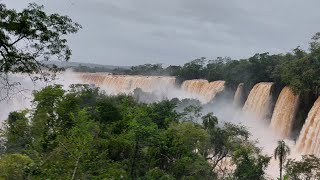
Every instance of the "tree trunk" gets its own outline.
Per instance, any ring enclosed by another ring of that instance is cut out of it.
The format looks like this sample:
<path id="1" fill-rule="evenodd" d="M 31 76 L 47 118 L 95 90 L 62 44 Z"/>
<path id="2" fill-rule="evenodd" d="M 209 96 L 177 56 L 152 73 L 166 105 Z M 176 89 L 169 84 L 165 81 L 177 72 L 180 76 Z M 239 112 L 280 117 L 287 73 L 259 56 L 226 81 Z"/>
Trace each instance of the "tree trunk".
<path id="1" fill-rule="evenodd" d="M 280 158 L 280 180 L 282 180 L 282 158 Z"/>
<path id="2" fill-rule="evenodd" d="M 134 173 L 135 163 L 136 155 L 138 152 L 138 140 L 136 143 L 134 152 L 132 160 L 131 169 L 130 174 L 132 179 L 134 179 Z"/>
<path id="3" fill-rule="evenodd" d="M 74 180 L 75 176 L 78 166 L 80 158 L 80 156 L 79 156 L 76 161 L 75 168 L 74 168 L 71 180 Z"/>

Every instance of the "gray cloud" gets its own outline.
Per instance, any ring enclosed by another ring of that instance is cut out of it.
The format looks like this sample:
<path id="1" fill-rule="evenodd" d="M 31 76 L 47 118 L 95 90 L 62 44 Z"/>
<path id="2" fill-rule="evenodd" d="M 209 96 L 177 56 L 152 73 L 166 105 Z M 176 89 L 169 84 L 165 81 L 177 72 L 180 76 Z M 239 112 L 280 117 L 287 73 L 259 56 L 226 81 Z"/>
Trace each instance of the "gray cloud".
<path id="1" fill-rule="evenodd" d="M 58 0 L 36 0 L 40 4 L 44 4 L 48 12 L 56 12 L 68 15 L 83 25 L 83 29 L 77 34 L 69 37 L 69 41 L 73 51 L 72 61 L 102 63 L 100 64 L 131 65 L 150 63 L 180 64 L 201 56 L 212 58 L 219 56 L 229 56 L 233 58 L 246 58 L 257 52 L 263 52 L 278 53 L 287 52 L 299 45 L 307 49 L 309 39 L 314 33 L 320 30 L 320 25 L 318 21 L 320 17 L 320 0 L 312 0 L 305 1 L 297 0 L 271 0 L 267 1 L 257 0 L 230 0 L 226 1 L 216 0 L 164 0 L 160 1 L 150 0 Z M 3 0 L 9 7 L 21 9 L 27 5 L 28 0 Z"/>

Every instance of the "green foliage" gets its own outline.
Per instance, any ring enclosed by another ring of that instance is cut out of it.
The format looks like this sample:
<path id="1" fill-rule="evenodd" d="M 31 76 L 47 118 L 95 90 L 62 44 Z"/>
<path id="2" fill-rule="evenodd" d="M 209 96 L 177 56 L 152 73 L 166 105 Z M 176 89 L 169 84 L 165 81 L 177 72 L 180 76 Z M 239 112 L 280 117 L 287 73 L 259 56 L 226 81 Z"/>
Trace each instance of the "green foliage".
<path id="1" fill-rule="evenodd" d="M 292 88 L 296 93 L 304 93 L 306 94 L 314 92 L 319 88 L 320 82 L 318 76 L 317 76 L 320 72 L 320 59 L 316 56 L 319 56 L 313 53 L 310 53 L 300 58 L 296 58 L 280 67 L 278 68 L 280 68 L 279 72 L 282 83 L 286 84 Z"/>
<path id="2" fill-rule="evenodd" d="M 174 180 L 175 178 L 170 175 L 166 174 L 166 172 L 158 168 L 156 168 L 149 170 L 146 174 L 145 179 L 152 180 Z"/>
<path id="3" fill-rule="evenodd" d="M 299 161 L 297 161 L 289 158 L 285 166 L 286 174 L 286 176 L 289 178 L 287 179 L 297 180 L 304 179 L 308 180 L 315 179 L 319 179 L 320 177 L 320 159 L 316 157 L 313 155 L 306 155 L 301 157 L 303 158 Z"/>
<path id="4" fill-rule="evenodd" d="M 198 106 L 190 105 L 188 106 L 183 109 L 182 118 L 183 121 L 195 122 L 196 123 L 199 117 L 200 119 L 201 115 L 201 108 L 202 110 L 201 106 Z"/>
<path id="5" fill-rule="evenodd" d="M 208 113 L 208 114 L 202 117 L 204 127 L 208 130 L 211 130 L 215 128 L 218 123 L 218 121 L 217 117 L 213 116 L 213 113 Z"/>
<path id="6" fill-rule="evenodd" d="M 0 71 L 6 73 L 26 73 L 30 74 L 37 73 L 43 73 L 40 68 L 49 66 L 47 66 L 40 61 L 45 60 L 50 60 L 54 56 L 61 60 L 66 60 L 70 59 L 71 51 L 67 45 L 67 41 L 63 36 L 72 33 L 76 33 L 81 27 L 78 23 L 74 23 L 69 17 L 56 14 L 47 14 L 43 11 L 43 7 L 33 3 L 26 8 L 19 12 L 12 9 L 7 9 L 4 4 L 0 4 Z"/>
<path id="7" fill-rule="evenodd" d="M 266 169 L 271 158 L 267 156 L 259 154 L 255 149 L 250 147 L 251 146 L 247 146 L 243 147 L 243 146 L 238 149 L 237 149 L 233 158 L 233 160 L 236 164 L 236 168 L 234 172 L 234 176 L 236 179 L 243 180 L 248 180 L 265 179 L 264 175 L 265 175 L 264 169 L 265 170 Z"/>
<path id="8" fill-rule="evenodd" d="M 180 114 L 176 110 L 176 101 L 166 101 L 150 104 L 137 103 L 133 97 L 124 95 L 116 96 L 109 96 L 99 93 L 98 89 L 79 84 L 72 85 L 70 91 L 65 91 L 58 85 L 46 87 L 40 91 L 34 92 L 33 109 L 11 113 L 1 131 L 1 140 L 2 154 L 4 158 L 0 159 L 0 166 L 7 170 L 0 177 L 26 177 L 30 179 L 55 179 L 59 177 L 65 179 L 213 179 L 219 177 L 219 171 L 216 167 L 219 162 L 230 157 L 236 159 L 232 164 L 242 169 L 249 168 L 245 177 L 263 177 L 263 168 L 267 161 L 262 162 L 263 156 L 257 151 L 244 151 L 239 156 L 238 149 L 255 148 L 254 144 L 248 140 L 249 134 L 245 127 L 229 124 L 219 126 L 217 118 L 211 113 L 201 117 L 201 108 L 197 106 L 187 106 L 186 111 Z M 16 169 L 12 169 L 15 163 L 6 157 L 11 157 L 13 153 L 21 153 L 18 160 L 19 164 Z M 240 157 L 248 157 L 251 163 L 247 168 Z M 203 119 L 203 124 L 197 123 L 198 119 Z M 238 174 L 230 172 L 228 177 Z"/>
<path id="9" fill-rule="evenodd" d="M 203 75 L 203 71 L 204 67 L 203 67 L 205 63 L 205 59 L 203 56 L 202 58 L 193 60 L 185 64 L 184 65 L 177 73 L 177 78 L 183 81 L 183 80 L 194 79 L 200 79 L 204 77 Z"/>
<path id="10" fill-rule="evenodd" d="M 144 75 L 149 76 L 162 75 L 169 75 L 176 76 L 177 72 L 182 68 L 178 66 L 171 65 L 165 68 L 160 64 L 142 64 L 144 65 L 133 66 L 129 69 L 130 68 L 116 68 L 112 69 L 108 68 L 102 68 L 104 67 L 98 68 L 99 67 L 92 68 L 84 66 L 81 66 L 73 68 L 75 71 L 80 72 L 110 72 L 114 74 L 123 75 L 121 74 L 132 75 Z"/>
<path id="11" fill-rule="evenodd" d="M 131 68 L 131 73 L 133 74 L 150 75 L 157 75 L 162 74 L 160 73 L 164 70 L 163 69 L 161 64 L 143 64 L 145 65 L 133 66 Z"/>
<path id="12" fill-rule="evenodd" d="M 176 112 L 175 107 L 176 109 L 176 105 L 174 102 L 166 100 L 160 102 L 151 104 L 149 107 L 148 112 L 151 119 L 157 124 L 158 128 L 168 128 L 170 123 L 174 122 L 178 122 L 179 117 L 180 115 Z"/>
<path id="13" fill-rule="evenodd" d="M 0 178 L 8 179 L 13 180 L 27 179 L 28 175 L 27 176 L 29 167 L 33 162 L 33 160 L 29 157 L 25 155 L 19 154 L 6 154 L 0 157 Z"/>
<path id="14" fill-rule="evenodd" d="M 210 137 L 207 152 L 204 153 L 204 157 L 211 162 L 212 170 L 219 169 L 218 166 L 225 160 L 230 161 L 230 158 L 235 158 L 239 149 L 248 148 L 254 149 L 254 144 L 248 140 L 250 134 L 245 127 L 231 124 L 226 122 L 223 127 L 212 126 L 214 123 L 210 126 L 207 126 L 206 130 Z M 221 179 L 227 178 L 225 177 L 233 172 L 219 172 L 222 170 L 216 171 L 216 175 Z M 257 151 L 250 151 L 251 155 L 254 152 L 259 156 L 259 152 Z M 232 163 L 238 166 L 237 161 L 235 161 Z M 253 161 L 257 159 L 253 159 Z M 206 120 L 206 118 L 203 119 Z"/>
<path id="15" fill-rule="evenodd" d="M 22 152 L 27 146 L 31 141 L 30 132 L 30 127 L 28 122 L 28 118 L 26 116 L 28 112 L 27 110 L 23 110 L 25 111 L 17 112 L 11 112 L 8 117 L 8 119 L 4 122 L 4 126 L 6 126 L 6 130 L 2 132 L 3 136 L 2 138 L 6 137 L 5 144 L 5 151 L 10 152 Z"/>
<path id="16" fill-rule="evenodd" d="M 278 145 L 275 150 L 274 153 L 274 157 L 275 159 L 279 159 L 280 178 L 281 179 L 282 179 L 282 175 L 283 165 L 287 157 L 290 153 L 290 149 L 285 143 L 282 139 L 281 141 L 278 141 Z"/>

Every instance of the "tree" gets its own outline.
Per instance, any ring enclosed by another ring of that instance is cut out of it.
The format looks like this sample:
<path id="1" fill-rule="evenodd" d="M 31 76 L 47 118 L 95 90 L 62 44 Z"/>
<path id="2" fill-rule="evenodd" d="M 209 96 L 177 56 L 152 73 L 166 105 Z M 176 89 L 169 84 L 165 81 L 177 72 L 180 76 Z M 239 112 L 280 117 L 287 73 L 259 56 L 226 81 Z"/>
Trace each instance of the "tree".
<path id="1" fill-rule="evenodd" d="M 198 79 L 203 78 L 203 73 L 204 65 L 206 61 L 206 60 L 203 56 L 202 58 L 193 60 L 192 61 L 187 63 L 181 68 L 179 70 L 177 73 L 177 78 L 182 81 L 185 80 L 194 79 Z"/>
<path id="2" fill-rule="evenodd" d="M 28 179 L 26 173 L 28 168 L 33 162 L 31 158 L 27 156 L 20 154 L 7 154 L 5 155 L 0 157 L 0 179 L 6 179 L 15 180 L 24 179 Z"/>
<path id="3" fill-rule="evenodd" d="M 201 155 L 206 148 L 209 141 L 209 137 L 205 130 L 191 122 L 184 122 L 177 124 L 173 124 L 167 129 L 166 133 L 168 141 L 166 147 L 162 147 L 168 150 L 166 156 L 170 159 L 170 163 L 168 168 L 171 173 L 178 179 L 192 178 L 193 177 L 196 179 L 212 179 L 211 172 L 212 172 L 208 161 Z"/>
<path id="4" fill-rule="evenodd" d="M 77 178 L 77 174 L 82 174 L 77 172 L 79 171 L 78 169 L 83 165 L 79 164 L 84 160 L 86 156 L 92 152 L 93 142 L 94 139 L 99 129 L 97 125 L 90 119 L 90 115 L 85 111 L 79 111 L 79 114 L 76 114 L 74 118 L 75 124 L 73 128 L 69 131 L 67 136 L 66 137 L 62 137 L 59 141 L 59 146 L 63 149 L 62 154 L 68 154 L 67 158 L 70 158 L 69 162 L 73 162 L 72 172 L 73 173 L 69 176 L 71 180 L 75 179 L 79 179 Z M 78 176 L 81 177 L 80 175 Z"/>
<path id="5" fill-rule="evenodd" d="M 170 123 L 179 121 L 178 120 L 178 113 L 175 111 L 176 105 L 175 103 L 167 100 L 165 100 L 160 102 L 151 104 L 149 109 L 149 113 L 153 121 L 157 124 L 158 128 L 168 128 L 170 124 Z"/>
<path id="6" fill-rule="evenodd" d="M 279 159 L 280 176 L 280 180 L 282 179 L 282 176 L 283 164 L 287 157 L 290 153 L 290 149 L 285 143 L 282 139 L 281 141 L 278 141 L 278 145 L 275 150 L 274 153 L 274 157 L 275 159 Z"/>
<path id="7" fill-rule="evenodd" d="M 131 74 L 133 75 L 137 74 L 144 75 L 161 75 L 161 72 L 163 72 L 162 64 L 143 64 L 145 65 L 132 66 L 131 69 Z"/>
<path id="8" fill-rule="evenodd" d="M 146 179 L 155 180 L 174 180 L 175 178 L 169 175 L 164 171 L 158 168 L 154 168 L 154 169 L 149 170 L 146 175 Z"/>
<path id="9" fill-rule="evenodd" d="M 54 72 L 58 69 L 52 66 L 46 65 L 45 62 L 52 59 L 59 60 L 69 60 L 71 55 L 71 50 L 68 46 L 65 36 L 69 34 L 75 33 L 82 27 L 77 23 L 73 22 L 68 16 L 62 16 L 58 14 L 46 14 L 43 10 L 44 7 L 33 3 L 31 4 L 20 12 L 12 9 L 8 9 L 4 4 L 0 3 L 0 75 L 1 81 L 6 88 L 9 88 L 16 84 L 9 83 L 8 78 L 8 73 L 15 73 L 38 74 L 38 76 L 32 77 L 32 80 L 42 79 L 47 80 L 49 73 L 44 72 L 44 67 Z"/>
<path id="10" fill-rule="evenodd" d="M 190 106 L 185 107 L 182 114 L 183 116 L 183 121 L 188 121 L 196 123 L 199 118 L 200 118 L 201 114 L 202 107 L 200 106 L 188 105 Z"/>
<path id="11" fill-rule="evenodd" d="M 265 173 L 264 171 L 267 167 L 271 158 L 267 156 L 263 155 L 260 154 L 260 150 L 254 147 L 253 148 L 251 143 L 246 145 L 245 144 L 240 146 L 236 149 L 232 158 L 236 166 L 235 170 L 233 174 L 234 175 L 234 179 L 243 180 L 250 180 L 265 179 Z"/>
<path id="12" fill-rule="evenodd" d="M 204 126 L 206 130 L 213 129 L 215 128 L 218 123 L 218 120 L 216 116 L 215 115 L 214 117 L 212 112 L 210 113 L 209 113 L 206 115 L 202 117 L 203 123 Z"/>
<path id="13" fill-rule="evenodd" d="M 19 153 L 23 151 L 31 141 L 30 132 L 30 127 L 28 122 L 28 118 L 26 116 L 28 112 L 27 110 L 23 110 L 25 111 L 17 112 L 12 112 L 10 113 L 8 118 L 4 123 L 4 128 L 0 133 L 0 138 L 4 139 L 4 145 L 5 147 L 3 151 L 8 152 L 19 152 Z"/>
<path id="14" fill-rule="evenodd" d="M 288 160 L 285 166 L 286 172 L 286 176 L 291 179 L 294 180 L 298 180 L 303 179 L 307 180 L 316 179 L 320 179 L 320 159 L 316 157 L 313 155 L 303 155 L 301 160 L 300 161 L 296 161 L 292 159 L 288 159 Z"/>
<path id="15" fill-rule="evenodd" d="M 34 92 L 34 98 L 33 103 L 36 107 L 31 124 L 31 132 L 35 138 L 32 143 L 44 151 L 50 150 L 56 146 L 55 140 L 57 136 L 61 131 L 61 127 L 62 123 L 65 123 L 64 120 L 57 118 L 57 112 L 55 107 L 62 101 L 65 92 L 59 84 L 54 86 L 48 86 L 44 88 L 40 91 Z"/>
<path id="16" fill-rule="evenodd" d="M 310 51 L 313 53 L 319 53 L 320 51 L 320 32 L 318 32 L 311 38 L 312 42 L 310 42 Z"/>
<path id="17" fill-rule="evenodd" d="M 210 163 L 212 170 L 216 172 L 218 176 L 224 176 L 225 172 L 221 172 L 224 171 L 219 166 L 222 161 L 226 159 L 235 157 L 235 153 L 240 147 L 244 146 L 248 146 L 248 142 L 252 146 L 248 139 L 250 134 L 246 128 L 242 126 L 228 123 L 225 123 L 223 127 L 216 126 L 214 121 L 209 124 L 205 124 L 204 126 L 210 137 L 210 143 L 204 156 Z M 204 116 L 205 120 L 207 116 Z M 222 179 L 225 177 L 221 177 Z"/>

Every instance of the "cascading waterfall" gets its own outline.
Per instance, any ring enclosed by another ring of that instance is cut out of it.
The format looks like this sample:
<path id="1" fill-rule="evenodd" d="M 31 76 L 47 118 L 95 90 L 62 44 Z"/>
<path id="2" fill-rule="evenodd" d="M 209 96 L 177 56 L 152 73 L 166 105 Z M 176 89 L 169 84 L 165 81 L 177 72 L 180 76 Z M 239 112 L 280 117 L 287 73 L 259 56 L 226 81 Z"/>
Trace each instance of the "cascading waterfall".
<path id="1" fill-rule="evenodd" d="M 257 84 L 252 88 L 243 108 L 243 111 L 248 113 L 252 113 L 257 117 L 260 119 L 265 119 L 269 111 L 271 102 L 271 88 L 273 84 L 274 83 L 268 82 L 262 82 Z"/>
<path id="2" fill-rule="evenodd" d="M 206 103 L 211 101 L 216 95 L 219 91 L 220 92 L 224 90 L 224 87 L 225 81 L 214 81 L 209 83 L 207 80 L 203 80 L 199 79 L 201 80 L 188 80 L 184 81 L 181 87 L 183 91 L 190 93 L 191 95 L 195 95 L 200 97 L 199 98 L 202 102 Z"/>
<path id="3" fill-rule="evenodd" d="M 206 80 L 199 79 L 195 80 L 187 80 L 183 82 L 181 88 L 185 91 L 197 94 L 200 94 L 200 92 L 202 88 L 204 85 L 210 83 Z"/>
<path id="4" fill-rule="evenodd" d="M 235 92 L 233 104 L 236 106 L 240 106 L 241 104 L 243 93 L 244 84 L 242 83 L 240 83 L 237 88 L 236 92 Z"/>
<path id="5" fill-rule="evenodd" d="M 320 97 L 318 97 L 318 98 L 309 112 L 306 120 L 301 131 L 297 142 L 296 147 L 298 151 L 304 154 L 313 154 L 317 156 L 320 156 Z"/>
<path id="6" fill-rule="evenodd" d="M 274 111 L 272 117 L 270 127 L 279 135 L 285 138 L 289 138 L 292 129 L 292 125 L 296 114 L 296 110 L 298 105 L 299 96 L 298 95 L 294 95 L 293 91 L 288 87 L 284 87 L 281 92 L 276 103 Z"/>
<path id="7" fill-rule="evenodd" d="M 107 75 L 109 74 L 97 73 L 81 73 L 80 76 L 83 80 L 87 81 L 87 82 L 99 85 L 102 85 L 106 75 Z"/>
<path id="8" fill-rule="evenodd" d="M 152 92 L 158 90 L 166 90 L 166 87 L 175 85 L 175 77 L 165 76 L 138 76 L 118 75 L 114 75 L 99 73 L 82 73 L 84 74 L 80 74 L 80 78 L 86 82 L 87 83 L 91 83 L 103 88 L 105 88 L 111 92 L 112 94 L 127 93 L 133 92 L 134 89 L 139 88 L 143 90 L 145 92 Z"/>

